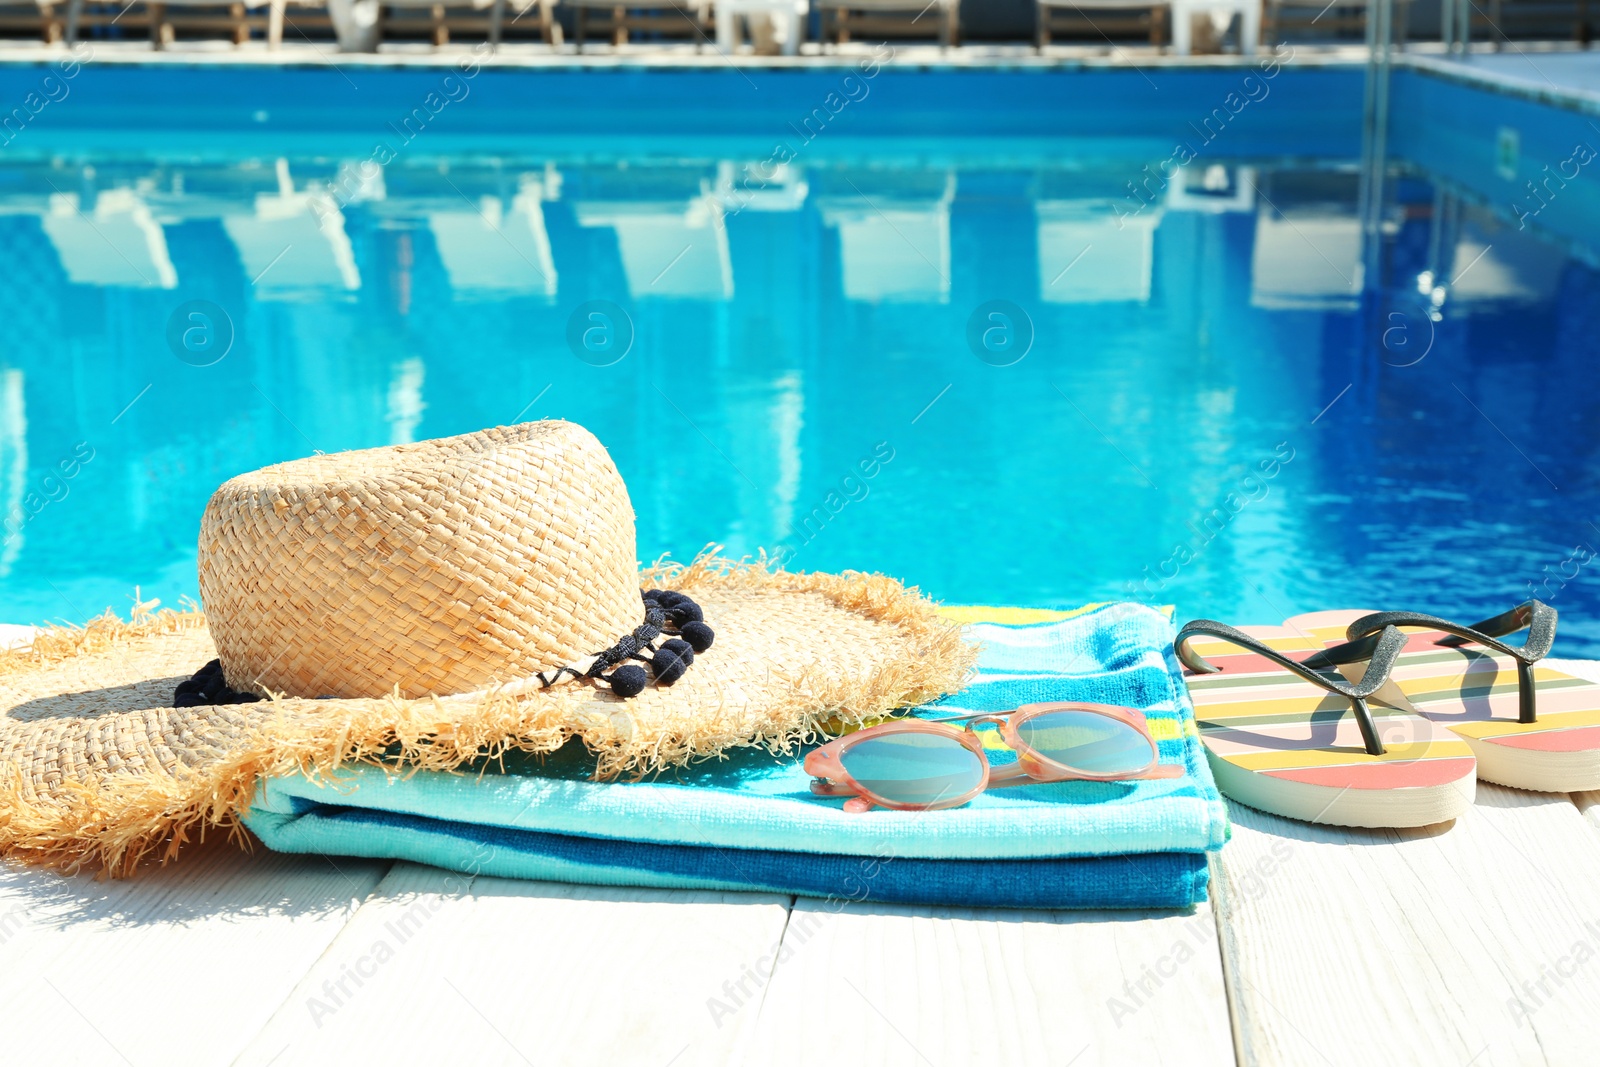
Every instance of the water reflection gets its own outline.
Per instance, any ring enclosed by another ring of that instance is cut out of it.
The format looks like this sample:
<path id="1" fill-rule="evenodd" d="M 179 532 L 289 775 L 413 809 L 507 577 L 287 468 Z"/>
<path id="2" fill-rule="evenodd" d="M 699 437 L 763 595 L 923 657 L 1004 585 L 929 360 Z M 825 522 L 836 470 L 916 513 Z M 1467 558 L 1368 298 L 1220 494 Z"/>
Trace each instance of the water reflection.
<path id="1" fill-rule="evenodd" d="M 1476 618 L 1534 591 L 1565 611 L 1566 651 L 1600 653 L 1600 584 L 1574 549 L 1596 543 L 1596 273 L 1583 252 L 1561 251 L 1414 171 L 1396 174 L 1373 233 L 1363 233 L 1357 166 L 1197 165 L 1151 193 L 1139 160 L 1017 171 L 983 165 L 756 167 L 740 160 L 396 164 L 369 178 L 342 161 L 281 159 L 206 166 L 46 162 L 0 169 L 0 264 L 19 285 L 0 327 L 0 602 L 5 620 L 78 619 L 126 600 L 135 583 L 169 601 L 194 591 L 194 535 L 208 491 L 233 473 L 292 456 L 456 433 L 522 418 L 569 417 L 590 426 L 613 451 L 632 489 L 644 559 L 720 541 L 734 554 L 781 547 L 797 566 L 893 571 L 944 599 L 1055 605 L 1120 595 L 1179 604 L 1180 612 L 1259 622 L 1322 606 L 1414 606 Z M 968 318 L 990 301 L 1009 301 L 1031 320 L 1033 349 L 1010 367 L 974 357 Z M 572 348 L 574 313 L 599 301 L 626 317 L 626 356 L 612 362 Z M 173 317 L 198 301 L 220 309 L 233 333 L 226 356 L 210 363 L 171 346 L 207 342 L 203 323 Z"/>

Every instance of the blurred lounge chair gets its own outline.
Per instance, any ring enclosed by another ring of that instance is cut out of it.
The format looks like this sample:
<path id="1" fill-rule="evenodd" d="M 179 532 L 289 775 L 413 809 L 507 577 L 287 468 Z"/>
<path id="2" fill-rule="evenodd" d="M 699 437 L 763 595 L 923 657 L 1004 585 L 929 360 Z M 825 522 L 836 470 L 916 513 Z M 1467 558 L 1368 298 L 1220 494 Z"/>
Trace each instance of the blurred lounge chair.
<path id="1" fill-rule="evenodd" d="M 773 54 L 796 55 L 805 37 L 809 0 L 717 0 L 714 5 L 717 47 L 727 55 L 737 51 L 740 39 L 740 23 L 744 24 L 751 38 L 753 49 L 757 54 Z"/>
<path id="2" fill-rule="evenodd" d="M 130 34 L 147 28 L 154 46 L 160 25 L 153 15 L 152 6 L 140 0 L 127 0 L 123 3 L 86 0 L 68 0 L 64 25 L 65 40 L 69 43 L 77 43 L 85 28 L 118 27 L 122 32 Z"/>
<path id="3" fill-rule="evenodd" d="M 581 49 L 592 30 L 610 37 L 612 45 L 620 46 L 628 43 L 635 32 L 652 34 L 670 38 L 681 37 L 693 42 L 699 48 L 712 41 L 715 31 L 711 0 L 648 0 L 644 3 L 616 3 L 611 0 L 560 0 L 563 7 L 573 9 L 573 34 L 576 45 Z"/>
<path id="4" fill-rule="evenodd" d="M 142 0 L 123 3 L 91 3 L 86 0 L 68 0 L 64 25 L 65 37 L 69 43 L 78 42 L 85 28 L 116 26 L 123 30 L 147 29 L 152 47 L 158 50 L 175 41 L 179 33 L 199 32 L 210 36 L 222 35 L 237 45 L 246 43 L 258 29 L 270 48 L 277 48 L 282 39 L 285 0 Z"/>
<path id="5" fill-rule="evenodd" d="M 1592 38 L 1588 0 L 1490 0 L 1486 5 L 1473 4 L 1467 9 L 1476 37 L 1493 42 L 1495 49 L 1499 51 L 1508 40 L 1571 40 L 1584 47 L 1588 46 Z"/>
<path id="6" fill-rule="evenodd" d="M 1358 306 L 1363 285 L 1363 252 L 1361 222 L 1356 212 L 1358 175 L 1323 171 L 1279 172 L 1262 182 L 1252 257 L 1251 306 L 1273 309 L 1353 309 Z"/>
<path id="7" fill-rule="evenodd" d="M 1298 39 L 1323 35 L 1355 41 L 1364 38 L 1368 5 L 1368 0 L 1336 0 L 1331 4 L 1326 0 L 1263 0 L 1265 7 L 1262 25 L 1262 39 L 1269 47 L 1292 36 Z M 1402 50 L 1408 36 L 1411 0 L 1395 0 L 1394 23 L 1394 41 Z"/>
<path id="8" fill-rule="evenodd" d="M 225 216 L 222 226 L 237 249 L 245 274 L 251 281 L 259 300 L 293 299 L 301 294 L 359 290 L 360 281 L 350 240 L 345 232 L 342 208 L 328 192 L 314 187 L 295 192 L 286 161 L 278 160 L 278 192 L 256 196 L 252 214 Z"/>
<path id="9" fill-rule="evenodd" d="M 847 189 L 816 198 L 824 223 L 839 232 L 842 286 L 846 299 L 873 303 L 898 300 L 949 302 L 951 280 L 950 209 L 956 186 L 955 174 L 858 175 L 846 178 Z"/>
<path id="10" fill-rule="evenodd" d="M 1146 302 L 1150 301 L 1154 235 L 1162 217 L 1162 208 L 1147 208 L 1134 215 L 1128 201 L 1105 198 L 1037 200 L 1036 207 L 1040 300 L 1049 303 Z"/>
<path id="11" fill-rule="evenodd" d="M 46 43 L 56 43 L 64 39 L 67 4 L 66 0 L 26 0 L 22 2 L 0 3 L 0 39 L 14 40 L 21 38 L 40 40 Z"/>
<path id="12" fill-rule="evenodd" d="M 281 40 L 286 38 L 292 41 L 326 41 L 337 36 L 332 18 L 330 0 L 284 0 L 278 12 L 279 20 L 275 32 L 269 26 L 268 47 L 276 47 Z"/>
<path id="13" fill-rule="evenodd" d="M 853 35 L 870 41 L 903 37 L 936 37 L 942 47 L 953 47 L 960 41 L 959 0 L 817 0 L 821 18 L 821 35 L 824 42 L 831 37 L 837 44 L 849 43 Z"/>
<path id="14" fill-rule="evenodd" d="M 1558 300 L 1564 263 L 1560 257 L 1549 254 L 1549 245 L 1535 235 L 1520 232 L 1494 218 L 1482 209 L 1475 209 L 1473 224 L 1462 226 L 1453 249 L 1453 260 L 1440 279 L 1455 304 L 1471 307 L 1547 304 Z"/>
<path id="15" fill-rule="evenodd" d="M 558 277 L 544 216 L 545 182 L 532 175 L 525 176 L 517 193 L 507 203 L 495 195 L 480 197 L 473 208 L 458 200 L 450 208 L 427 212 L 428 226 L 452 289 L 459 293 L 483 293 L 501 296 L 531 292 L 552 298 L 557 294 Z"/>
<path id="16" fill-rule="evenodd" d="M 147 0 L 152 46 L 158 50 L 176 41 L 179 35 L 222 36 L 239 45 L 247 43 L 258 30 L 270 49 L 279 47 L 282 39 L 284 0 L 233 0 L 227 3 L 216 0 Z"/>
<path id="17" fill-rule="evenodd" d="M 1362 252 L 1360 223 L 1353 213 L 1345 217 L 1281 215 L 1263 204 L 1258 215 L 1252 261 L 1252 306 L 1273 309 L 1352 309 L 1358 306 L 1362 272 Z"/>
<path id="18" fill-rule="evenodd" d="M 1041 51 L 1052 43 L 1052 36 L 1057 33 L 1068 33 L 1095 43 L 1110 43 L 1116 36 L 1147 35 L 1150 45 L 1160 47 L 1167 39 L 1170 8 L 1167 0 L 1037 0 L 1036 46 Z"/>
<path id="19" fill-rule="evenodd" d="M 671 195 L 664 182 L 653 188 L 641 188 L 638 200 L 618 197 L 616 188 L 573 202 L 577 222 L 583 227 L 610 227 L 615 231 L 620 257 L 631 295 L 636 299 L 652 297 L 723 301 L 733 296 L 733 275 L 723 208 L 707 179 L 685 175 L 680 187 L 692 179 L 696 187 L 681 198 Z"/>
<path id="20" fill-rule="evenodd" d="M 546 44 L 559 45 L 562 40 L 561 27 L 554 17 L 554 0 L 380 0 L 377 34 L 384 41 L 425 38 L 440 48 L 463 36 L 483 38 L 496 47 L 503 41 L 507 27 L 516 27 L 524 36 L 531 33 Z"/>
<path id="21" fill-rule="evenodd" d="M 119 188 L 101 191 L 86 210 L 78 193 L 51 193 L 42 221 L 43 229 L 58 255 L 68 278 L 73 284 L 112 287 L 174 289 L 178 278 L 168 251 L 164 231 L 143 199 L 131 189 Z"/>
<path id="22" fill-rule="evenodd" d="M 1255 55 L 1261 40 L 1262 0 L 1171 0 L 1170 16 L 1171 26 L 1171 50 L 1173 54 L 1186 56 L 1193 53 L 1196 25 L 1201 25 L 1207 42 L 1202 51 L 1211 51 L 1213 43 L 1221 51 L 1220 45 L 1234 19 L 1238 19 L 1238 52 L 1244 55 Z"/>
<path id="23" fill-rule="evenodd" d="M 552 47 L 559 47 L 565 39 L 562 25 L 555 15 L 556 0 L 506 0 L 506 13 L 502 18 L 501 36 L 493 43 L 497 44 L 506 39 L 535 39 Z"/>

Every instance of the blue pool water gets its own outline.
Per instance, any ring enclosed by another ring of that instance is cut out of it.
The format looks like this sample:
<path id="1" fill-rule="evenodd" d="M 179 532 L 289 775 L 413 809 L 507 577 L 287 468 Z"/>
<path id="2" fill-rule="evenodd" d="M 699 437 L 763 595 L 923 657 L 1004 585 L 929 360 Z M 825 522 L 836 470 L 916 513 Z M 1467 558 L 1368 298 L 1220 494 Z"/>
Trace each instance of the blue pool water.
<path id="1" fill-rule="evenodd" d="M 394 130 L 416 88 L 389 86 L 373 111 L 344 113 L 335 80 L 252 109 L 243 89 L 153 111 L 134 98 L 164 94 L 126 72 L 87 70 L 71 97 L 0 152 L 0 268 L 12 285 L 0 329 L 0 621 L 81 620 L 110 606 L 126 614 L 135 585 L 168 603 L 197 594 L 194 538 L 208 493 L 229 475 L 294 456 L 454 434 L 521 419 L 568 418 L 591 428 L 612 452 L 632 491 L 642 560 L 720 542 L 731 555 L 780 550 L 795 568 L 885 570 L 947 601 L 1059 606 L 1123 596 L 1239 623 L 1330 607 L 1413 608 L 1478 619 L 1535 594 L 1563 611 L 1562 654 L 1600 656 L 1599 275 L 1580 187 L 1520 230 L 1494 152 L 1456 139 L 1395 141 L 1375 226 L 1360 218 L 1360 74 L 1289 73 L 1213 144 L 1193 124 L 1231 83 L 1166 83 L 1159 116 L 1138 120 L 1142 82 L 1088 74 L 967 93 L 932 74 L 933 98 L 883 78 L 810 140 L 792 124 L 827 83 L 783 82 L 770 104 L 729 103 L 728 131 L 716 130 L 717 98 L 643 118 L 606 97 L 587 136 L 571 115 L 546 130 L 513 106 L 513 80 L 411 144 Z M 1508 172 L 1519 178 L 1547 162 L 1530 118 Z M 1067 121 L 1074 85 L 1105 105 Z M 1010 104 L 1053 116 L 1025 136 Z M 1195 151 L 1179 172 L 1165 166 L 1181 136 Z M 0 81 L 14 96 L 38 70 L 10 70 Z M 381 137 L 400 147 L 384 166 L 367 166 Z"/>

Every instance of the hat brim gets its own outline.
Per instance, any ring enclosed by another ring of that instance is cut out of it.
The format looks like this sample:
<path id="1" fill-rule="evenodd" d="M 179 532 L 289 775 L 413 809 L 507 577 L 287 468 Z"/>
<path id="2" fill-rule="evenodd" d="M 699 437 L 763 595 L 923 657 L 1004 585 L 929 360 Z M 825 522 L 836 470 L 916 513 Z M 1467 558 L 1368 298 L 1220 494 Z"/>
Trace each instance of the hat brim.
<path id="1" fill-rule="evenodd" d="M 201 613 L 163 610 L 123 623 L 108 615 L 82 628 L 46 630 L 28 647 L 0 655 L 0 855 L 57 866 L 94 866 L 125 874 L 153 850 L 169 858 L 188 837 L 219 825 L 234 825 L 263 777 L 329 773 L 342 762 L 367 761 L 410 770 L 455 770 L 511 749 L 543 754 L 578 738 L 595 754 L 597 778 L 651 773 L 750 745 L 783 752 L 820 734 L 823 723 L 851 725 L 958 689 L 976 657 L 956 625 L 939 617 L 932 602 L 888 577 L 858 573 L 796 574 L 707 556 L 687 566 L 668 564 L 641 573 L 642 586 L 680 589 L 694 596 L 717 631 L 714 644 L 673 687 L 654 685 L 627 701 L 591 684 L 571 681 L 544 689 L 490 687 L 477 693 L 419 699 L 274 699 L 252 704 L 172 708 L 174 687 L 216 655 Z"/>

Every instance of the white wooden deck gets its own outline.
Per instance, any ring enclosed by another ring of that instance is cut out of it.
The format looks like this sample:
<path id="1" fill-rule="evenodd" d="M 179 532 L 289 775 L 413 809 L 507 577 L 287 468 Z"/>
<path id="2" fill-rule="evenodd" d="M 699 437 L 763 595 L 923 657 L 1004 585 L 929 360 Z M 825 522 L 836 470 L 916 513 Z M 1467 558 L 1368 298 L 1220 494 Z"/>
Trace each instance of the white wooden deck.
<path id="1" fill-rule="evenodd" d="M 0 1063 L 11 1065 L 569 1064 L 656 1067 L 721 1064 L 1090 1065 L 1330 1064 L 1593 1065 L 1600 999 L 1600 795 L 1529 794 L 1481 784 L 1476 808 L 1444 831 L 1360 832 L 1308 826 L 1234 807 L 1235 835 L 1213 866 L 1213 903 L 1190 913 L 1078 913 L 845 905 L 759 894 L 620 890 L 469 877 L 409 864 L 243 853 L 216 842 L 130 882 L 102 882 L 0 866 Z M 1600 663 L 1572 668 L 1600 681 Z"/>

